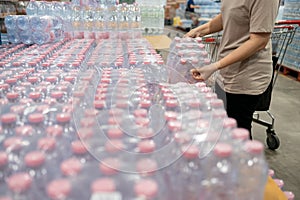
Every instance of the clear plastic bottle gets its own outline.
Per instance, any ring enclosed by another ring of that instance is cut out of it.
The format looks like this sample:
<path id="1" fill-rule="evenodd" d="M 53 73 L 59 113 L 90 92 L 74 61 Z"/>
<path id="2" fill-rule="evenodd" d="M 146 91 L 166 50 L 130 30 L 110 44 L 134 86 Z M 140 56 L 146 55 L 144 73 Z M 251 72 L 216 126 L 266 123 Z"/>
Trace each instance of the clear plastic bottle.
<path id="1" fill-rule="evenodd" d="M 9 173 L 9 169 L 8 156 L 6 152 L 2 151 L 0 151 L 0 185 L 1 185 L 6 181 L 4 180 L 8 177 Z"/>
<path id="2" fill-rule="evenodd" d="M 32 191 L 31 186 L 32 188 L 32 183 L 33 181 L 31 177 L 28 173 L 21 172 L 12 175 L 8 178 L 7 182 L 10 194 L 10 196 L 14 199 L 30 200 L 34 199 L 34 198 L 31 192 Z"/>
<path id="3" fill-rule="evenodd" d="M 209 199 L 224 200 L 235 199 L 236 191 L 235 184 L 236 186 L 235 178 L 236 174 L 233 161 L 233 150 L 232 146 L 226 143 L 217 143 L 210 158 L 208 158 L 204 173 L 206 174 L 206 178 L 202 182 L 203 196 L 205 196 L 205 199 Z"/>
<path id="4" fill-rule="evenodd" d="M 72 151 L 74 156 L 80 160 L 80 162 L 85 163 L 89 162 L 92 158 L 89 152 L 88 153 L 87 144 L 88 146 L 87 142 L 85 142 L 80 140 L 76 140 L 74 141 L 73 141 L 71 145 Z"/>
<path id="5" fill-rule="evenodd" d="M 14 128 L 16 127 L 18 120 L 18 115 L 14 113 L 4 113 L 6 114 L 2 114 L 1 119 L 2 126 L 3 132 L 6 137 L 14 136 L 15 135 Z"/>
<path id="6" fill-rule="evenodd" d="M 29 15 L 34 15 L 38 13 L 38 8 L 36 2 L 33 0 L 31 0 L 28 4 L 26 8 L 26 14 Z"/>
<path id="7" fill-rule="evenodd" d="M 92 182 L 90 187 L 91 192 L 91 196 L 90 199 L 114 199 L 119 200 L 117 199 L 122 199 L 122 195 L 118 189 L 118 185 L 121 183 L 116 183 L 116 181 L 112 178 L 108 177 L 105 177 L 97 179 L 96 180 Z"/>
<path id="8" fill-rule="evenodd" d="M 170 179 L 173 184 L 171 186 L 172 190 L 171 190 L 174 195 L 173 198 L 176 199 L 186 199 L 197 200 L 200 195 L 200 183 L 203 178 L 203 168 L 200 159 L 198 158 L 199 150 L 197 146 L 193 145 L 183 145 L 180 150 L 183 156 L 172 165 L 170 171 Z"/>
<path id="9" fill-rule="evenodd" d="M 242 146 L 243 151 L 241 151 L 237 158 L 237 167 L 238 171 L 237 172 L 238 182 L 237 195 L 245 197 L 244 199 L 250 200 L 259 199 L 263 199 L 264 191 L 264 187 L 266 183 L 267 179 L 268 171 L 268 167 L 264 157 L 264 146 L 261 142 L 253 140 L 254 141 L 248 141 Z"/>
<path id="10" fill-rule="evenodd" d="M 46 168 L 45 164 L 46 157 L 44 153 L 40 151 L 31 151 L 26 154 L 24 158 L 25 165 L 27 170 L 27 173 L 32 177 L 33 181 L 33 186 L 35 190 L 33 193 L 37 197 L 43 198 L 46 194 L 45 192 L 46 186 L 49 180 L 51 180 L 51 179 Z"/>
<path id="11" fill-rule="evenodd" d="M 8 15 L 7 17 L 6 15 L 4 22 L 7 29 L 12 30 L 16 29 L 16 24 L 17 16 L 13 15 Z"/>
<path id="12" fill-rule="evenodd" d="M 67 179 L 63 178 L 61 179 L 56 179 L 50 182 L 47 186 L 47 195 L 49 199 L 54 200 L 71 200 L 70 195 L 72 191 L 72 185 L 70 181 Z"/>

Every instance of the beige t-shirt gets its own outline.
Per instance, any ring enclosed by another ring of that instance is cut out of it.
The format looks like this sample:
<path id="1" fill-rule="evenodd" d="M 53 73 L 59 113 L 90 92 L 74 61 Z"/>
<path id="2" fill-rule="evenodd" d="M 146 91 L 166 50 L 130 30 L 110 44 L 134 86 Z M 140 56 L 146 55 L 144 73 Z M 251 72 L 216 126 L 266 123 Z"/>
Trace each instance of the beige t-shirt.
<path id="1" fill-rule="evenodd" d="M 271 33 L 273 29 L 278 9 L 279 0 L 222 0 L 221 10 L 223 26 L 223 34 L 219 49 L 219 59 L 224 57 L 245 42 L 250 38 L 250 33 Z M 244 61 L 235 63 L 220 70 L 220 76 L 218 77 L 219 83 L 222 82 L 225 91 L 230 93 L 255 95 L 263 93 L 269 85 L 272 74 L 272 52 L 271 43 L 270 41 L 264 49 L 259 51 Z"/>

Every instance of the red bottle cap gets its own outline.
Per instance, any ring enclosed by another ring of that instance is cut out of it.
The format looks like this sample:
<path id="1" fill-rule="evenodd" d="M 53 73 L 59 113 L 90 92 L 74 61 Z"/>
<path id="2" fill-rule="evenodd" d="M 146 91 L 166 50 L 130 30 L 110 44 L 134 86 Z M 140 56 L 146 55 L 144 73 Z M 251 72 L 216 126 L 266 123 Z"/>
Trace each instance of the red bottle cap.
<path id="1" fill-rule="evenodd" d="M 116 185 L 114 180 L 110 178 L 101 178 L 96 180 L 92 183 L 91 188 L 91 189 L 93 193 L 97 193 L 101 192 L 108 193 L 116 191 Z"/>
<path id="2" fill-rule="evenodd" d="M 106 107 L 106 102 L 102 100 L 98 100 L 94 101 L 94 107 L 97 109 L 102 109 Z"/>
<path id="3" fill-rule="evenodd" d="M 136 124 L 143 127 L 147 127 L 150 123 L 150 119 L 145 117 L 140 117 L 135 119 Z"/>
<path id="4" fill-rule="evenodd" d="M 239 128 L 234 128 L 236 129 L 232 130 L 232 137 L 235 139 L 245 140 L 249 139 L 249 137 L 250 135 L 248 130 L 247 129 Z"/>
<path id="5" fill-rule="evenodd" d="M 150 153 L 154 151 L 156 147 L 156 145 L 154 141 L 152 140 L 142 140 L 142 141 L 138 143 L 138 151 L 142 153 Z"/>
<path id="6" fill-rule="evenodd" d="M 56 145 L 56 140 L 53 138 L 48 137 L 44 137 L 44 138 L 39 139 L 38 143 L 38 147 L 40 150 L 47 151 L 51 151 L 55 149 Z"/>
<path id="7" fill-rule="evenodd" d="M 81 128 L 77 130 L 77 134 L 79 138 L 83 140 L 91 138 L 94 134 L 94 132 L 92 128 Z"/>
<path id="8" fill-rule="evenodd" d="M 113 153 L 119 152 L 120 151 L 125 148 L 125 146 L 123 142 L 121 141 L 123 140 L 112 139 L 114 140 L 108 140 L 105 144 L 105 148 L 106 152 Z"/>
<path id="9" fill-rule="evenodd" d="M 134 111 L 134 116 L 137 117 L 147 117 L 148 113 L 149 112 L 145 109 L 138 109 Z"/>
<path id="10" fill-rule="evenodd" d="M 75 76 L 66 76 L 65 75 L 64 80 L 70 82 L 74 82 L 76 78 Z"/>
<path id="11" fill-rule="evenodd" d="M 29 174 L 21 172 L 22 173 L 18 173 L 14 174 L 8 178 L 7 182 L 9 189 L 16 193 L 20 193 L 25 191 L 29 189 L 31 187 L 32 181 L 32 180 Z"/>
<path id="12" fill-rule="evenodd" d="M 195 145 L 187 145 L 183 147 L 182 147 L 181 151 L 182 151 L 184 157 L 188 159 L 196 159 L 198 157 L 199 153 L 199 148 Z"/>
<path id="13" fill-rule="evenodd" d="M 33 130 L 32 126 L 28 125 L 21 125 L 23 126 L 19 126 L 15 128 L 16 135 L 19 136 L 32 136 L 34 133 L 34 128 Z"/>
<path id="14" fill-rule="evenodd" d="M 169 130 L 171 130 L 173 132 L 181 130 L 181 125 L 182 127 L 181 121 L 176 120 L 172 120 L 168 122 L 168 126 Z"/>
<path id="15" fill-rule="evenodd" d="M 93 127 L 96 123 L 96 121 L 94 117 L 89 117 L 85 118 L 81 120 L 80 121 L 80 125 L 83 127 Z"/>
<path id="16" fill-rule="evenodd" d="M 235 119 L 231 118 L 225 118 L 223 121 L 223 127 L 226 128 L 232 129 L 237 127 L 237 123 Z"/>
<path id="17" fill-rule="evenodd" d="M 88 151 L 85 145 L 85 144 L 82 143 L 82 141 L 78 140 L 74 141 L 73 141 L 71 145 L 73 153 L 80 155 L 86 154 Z"/>
<path id="18" fill-rule="evenodd" d="M 117 108 L 113 108 L 109 110 L 109 115 L 112 116 L 117 116 L 115 117 L 122 115 L 124 112 L 124 110 Z"/>
<path id="19" fill-rule="evenodd" d="M 231 155 L 233 150 L 231 145 L 224 143 L 217 143 L 214 149 L 214 154 L 219 157 L 223 158 L 228 157 Z"/>
<path id="20" fill-rule="evenodd" d="M 155 134 L 153 130 L 149 128 L 143 127 L 141 129 L 140 127 L 137 131 L 137 134 L 139 138 L 144 139 L 151 138 L 155 136 Z"/>
<path id="21" fill-rule="evenodd" d="M 122 137 L 123 135 L 123 131 L 121 129 L 117 128 L 110 128 L 109 130 L 108 128 L 107 134 L 109 138 L 113 139 L 117 139 Z"/>
<path id="22" fill-rule="evenodd" d="M 157 196 L 158 192 L 158 185 L 155 180 L 149 179 L 141 179 L 135 184 L 134 189 L 135 192 L 138 197 L 140 197 L 140 196 L 147 199 L 155 198 Z"/>
<path id="23" fill-rule="evenodd" d="M 216 118 L 226 118 L 227 117 L 227 113 L 226 110 L 222 109 L 217 109 L 212 111 L 213 113 L 213 117 Z"/>
<path id="24" fill-rule="evenodd" d="M 18 137 L 9 137 L 11 138 L 7 138 L 4 142 L 4 145 L 5 149 L 9 151 L 13 151 L 20 150 L 22 147 L 22 139 Z"/>
<path id="25" fill-rule="evenodd" d="M 166 111 L 165 114 L 165 118 L 167 121 L 176 120 L 177 120 L 178 116 L 179 116 L 177 112 L 171 111 Z"/>
<path id="26" fill-rule="evenodd" d="M 120 169 L 121 163 L 119 159 L 115 158 L 107 158 L 103 160 L 102 161 L 99 166 L 100 171 L 105 175 L 112 175 L 117 174 L 119 169 Z"/>
<path id="27" fill-rule="evenodd" d="M 137 171 L 141 174 L 146 175 L 150 175 L 154 173 L 154 172 L 158 170 L 158 166 L 156 161 L 152 159 L 146 158 L 144 159 L 142 159 L 138 161 L 136 165 Z"/>
<path id="28" fill-rule="evenodd" d="M 4 124 L 8 124 L 13 123 L 17 121 L 17 115 L 13 113 L 5 113 L 7 114 L 3 114 L 1 117 L 1 122 Z"/>
<path id="29" fill-rule="evenodd" d="M 5 83 L 10 84 L 15 84 L 17 82 L 17 78 L 9 78 L 5 80 Z"/>
<path id="30" fill-rule="evenodd" d="M 43 114 L 41 113 L 33 113 L 28 116 L 28 121 L 31 123 L 40 123 L 44 121 L 44 119 L 45 119 Z"/>
<path id="31" fill-rule="evenodd" d="M 47 189 L 47 193 L 49 197 L 53 200 L 59 200 L 64 199 L 69 196 L 69 195 L 71 191 L 71 184 L 69 180 L 65 179 L 58 179 L 53 181 L 48 184 Z"/>
<path id="32" fill-rule="evenodd" d="M 19 93 L 14 92 L 10 92 L 6 94 L 7 99 L 12 100 L 17 99 L 19 97 Z"/>
<path id="33" fill-rule="evenodd" d="M 174 139 L 178 144 L 182 144 L 189 143 L 192 139 L 191 135 L 185 132 L 177 132 L 176 134 L 175 132 Z"/>
<path id="34" fill-rule="evenodd" d="M 212 108 L 224 108 L 224 104 L 222 100 L 220 99 L 212 99 L 211 101 L 210 99 L 210 104 Z"/>
<path id="35" fill-rule="evenodd" d="M 66 123 L 70 121 L 71 119 L 71 114 L 69 113 L 60 113 L 56 115 L 56 120 L 61 123 Z"/>
<path id="36" fill-rule="evenodd" d="M 179 105 L 177 101 L 177 100 L 172 99 L 168 99 L 166 102 L 166 106 L 169 108 L 175 108 Z"/>
<path id="37" fill-rule="evenodd" d="M 3 83 L 4 84 L 0 84 L 0 89 L 5 90 L 9 89 L 9 84 Z"/>
<path id="38" fill-rule="evenodd" d="M 284 191 L 284 193 L 288 200 L 294 200 L 295 196 L 292 192 L 288 191 Z"/>
<path id="39" fill-rule="evenodd" d="M 6 152 L 1 151 L 0 154 L 0 168 L 7 165 L 8 163 L 8 156 Z"/>
<path id="40" fill-rule="evenodd" d="M 94 117 L 98 115 L 99 113 L 99 111 L 95 109 L 91 108 L 93 109 L 86 109 L 85 112 L 84 111 L 86 117 Z"/>
<path id="41" fill-rule="evenodd" d="M 42 152 L 38 151 L 35 151 L 27 153 L 24 159 L 25 160 L 25 164 L 30 167 L 33 168 L 35 168 L 41 166 L 43 163 L 44 165 L 45 159 L 45 154 Z"/>
<path id="42" fill-rule="evenodd" d="M 244 146 L 245 150 L 250 153 L 255 154 L 260 154 L 262 153 L 264 149 L 264 145 L 260 142 L 255 140 L 250 141 L 250 140 L 246 142 Z"/>
<path id="43" fill-rule="evenodd" d="M 58 79 L 57 77 L 53 76 L 48 76 L 47 78 L 46 76 L 46 81 L 52 83 L 56 82 Z"/>
<path id="44" fill-rule="evenodd" d="M 62 173 L 66 176 L 73 176 L 77 175 L 81 172 L 82 168 L 83 167 L 81 162 L 78 159 L 74 158 L 70 158 L 66 160 L 61 163 L 60 168 Z"/>
<path id="45" fill-rule="evenodd" d="M 51 93 L 51 97 L 57 99 L 62 98 L 64 94 L 64 92 L 60 91 L 52 91 Z"/>
<path id="46" fill-rule="evenodd" d="M 53 125 L 55 126 L 49 126 L 46 128 L 46 132 L 49 136 L 56 137 L 61 137 L 63 133 L 63 129 L 62 126 L 58 125 Z"/>
<path id="47" fill-rule="evenodd" d="M 140 107 L 143 108 L 150 108 L 151 104 L 151 101 L 147 100 L 141 100 L 140 103 Z"/>

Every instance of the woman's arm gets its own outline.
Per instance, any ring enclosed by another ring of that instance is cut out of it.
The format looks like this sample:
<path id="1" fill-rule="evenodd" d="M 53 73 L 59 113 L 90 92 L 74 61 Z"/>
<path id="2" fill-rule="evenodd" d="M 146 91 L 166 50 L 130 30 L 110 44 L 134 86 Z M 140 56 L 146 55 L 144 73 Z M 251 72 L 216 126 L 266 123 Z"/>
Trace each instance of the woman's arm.
<path id="1" fill-rule="evenodd" d="M 193 8 L 200 8 L 200 6 L 199 5 L 195 5 L 191 4 L 190 7 Z"/>
<path id="2" fill-rule="evenodd" d="M 223 68 L 236 62 L 241 61 L 242 61 L 253 55 L 260 50 L 262 50 L 267 44 L 270 38 L 270 33 L 251 33 L 250 35 L 250 39 L 246 41 L 246 42 L 236 49 L 219 61 L 220 63 L 220 68 Z"/>
<path id="3" fill-rule="evenodd" d="M 209 22 L 198 27 L 193 29 L 186 34 L 185 35 L 184 37 L 191 37 L 195 38 L 196 37 L 200 37 L 213 33 L 221 31 L 223 28 L 222 22 L 222 18 L 221 14 L 219 14 L 210 21 Z"/>
<path id="4" fill-rule="evenodd" d="M 270 38 L 270 33 L 251 33 L 250 36 L 249 40 L 248 40 L 239 47 L 217 62 L 206 66 L 190 70 L 192 74 L 194 78 L 195 79 L 200 81 L 207 80 L 216 70 L 224 68 L 234 63 L 245 60 L 246 59 L 253 55 L 260 50 L 262 50 L 267 44 Z"/>

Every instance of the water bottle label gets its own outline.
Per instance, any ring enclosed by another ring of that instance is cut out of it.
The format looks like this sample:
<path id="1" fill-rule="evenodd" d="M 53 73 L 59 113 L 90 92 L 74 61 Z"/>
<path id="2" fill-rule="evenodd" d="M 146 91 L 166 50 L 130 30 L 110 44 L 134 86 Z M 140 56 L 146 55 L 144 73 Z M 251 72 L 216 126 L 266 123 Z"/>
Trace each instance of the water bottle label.
<path id="1" fill-rule="evenodd" d="M 108 193 L 104 192 L 100 192 L 102 193 L 95 193 L 92 195 L 90 200 L 122 200 L 122 197 L 121 193 L 117 192 Z"/>

